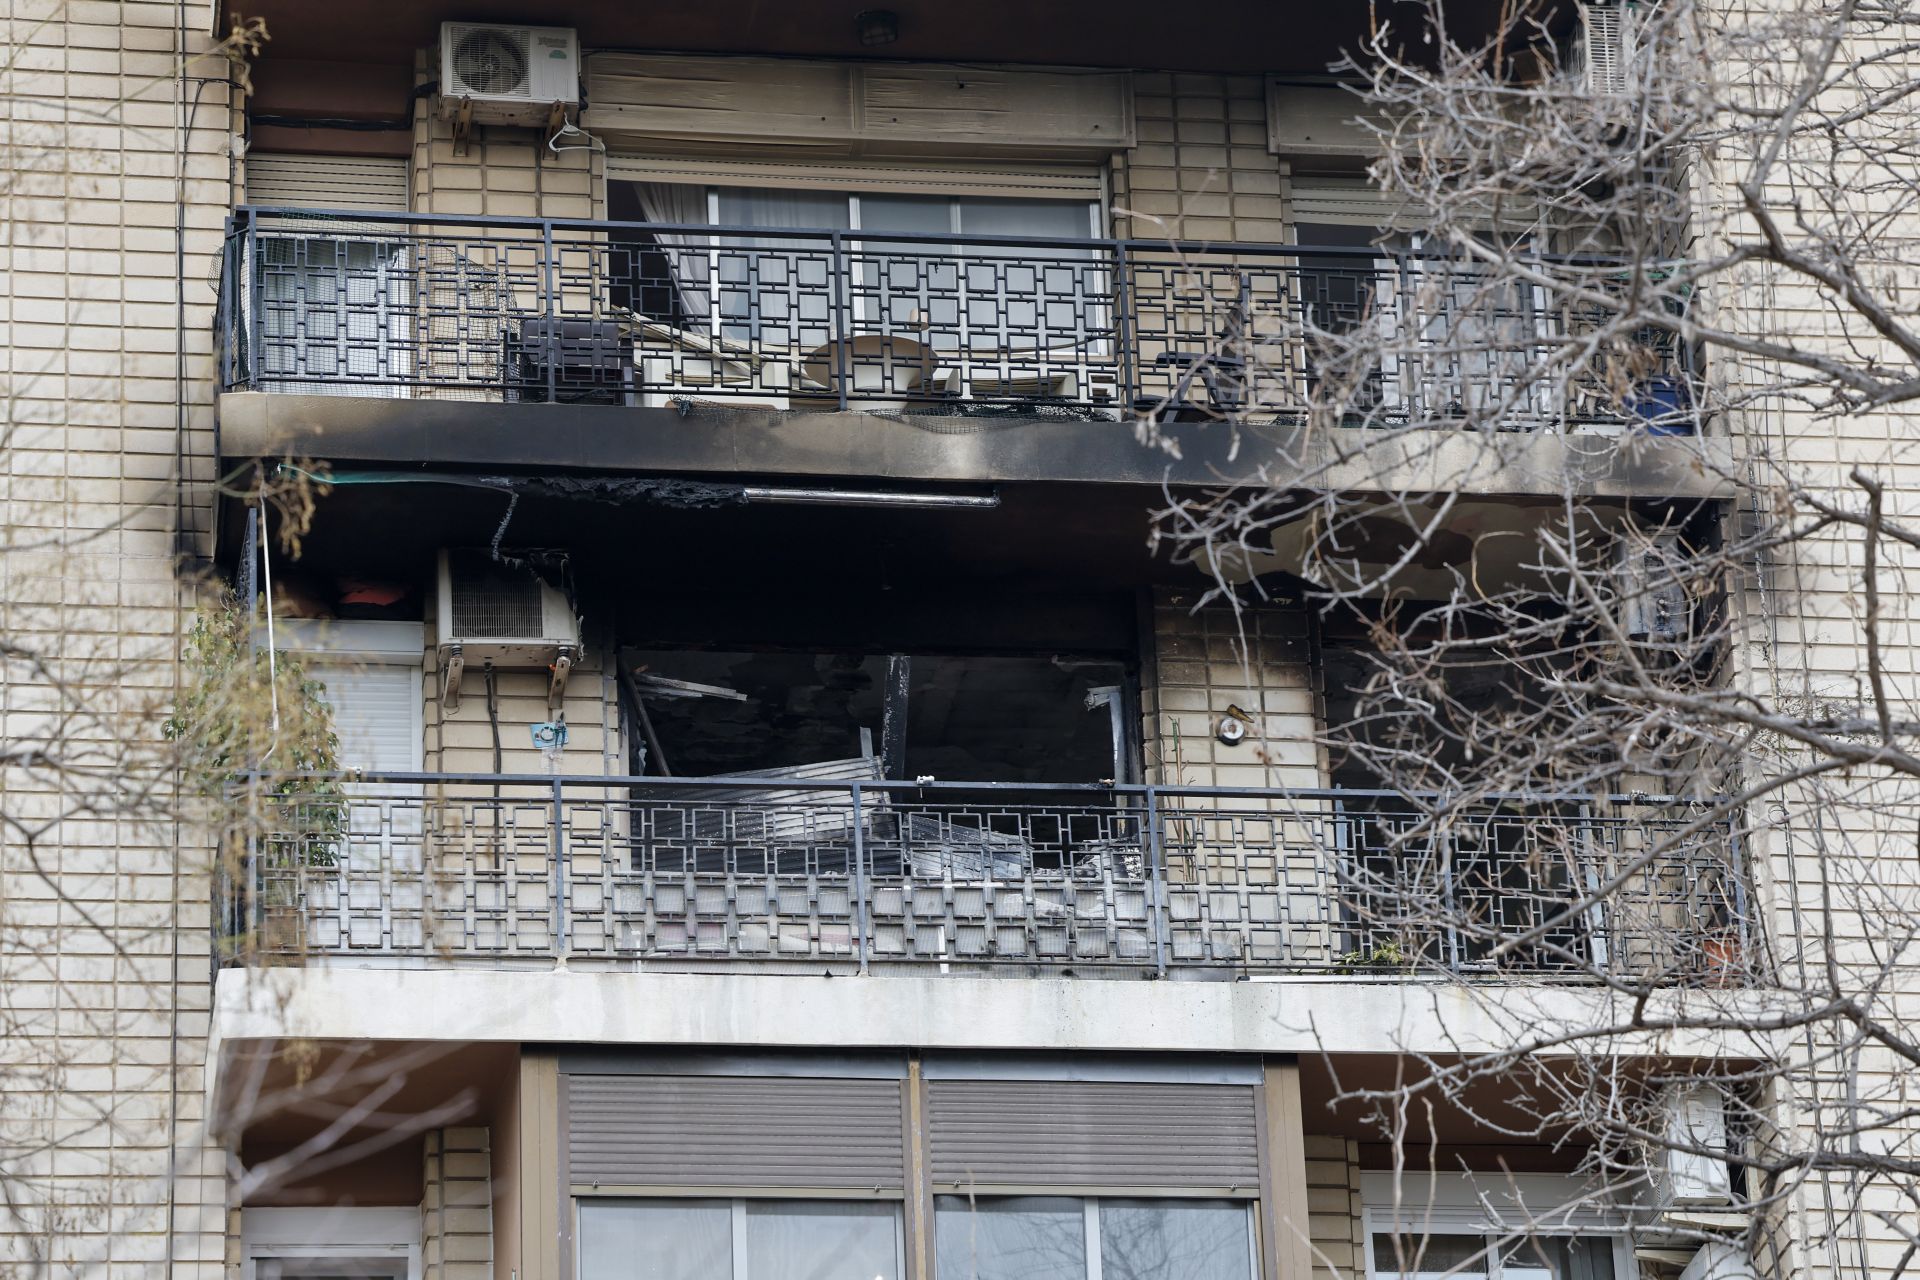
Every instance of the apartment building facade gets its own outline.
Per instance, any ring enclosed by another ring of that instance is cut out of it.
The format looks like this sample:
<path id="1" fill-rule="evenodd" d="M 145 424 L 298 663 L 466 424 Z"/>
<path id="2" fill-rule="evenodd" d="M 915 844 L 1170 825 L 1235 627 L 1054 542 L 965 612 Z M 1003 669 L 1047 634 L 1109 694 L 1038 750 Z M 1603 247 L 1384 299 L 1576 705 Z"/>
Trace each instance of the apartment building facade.
<path id="1" fill-rule="evenodd" d="M 1359 35 L 1358 16 L 1220 2 L 1174 28 L 1085 5 L 690 7 L 247 1 L 270 39 L 246 67 L 192 60 L 220 36 L 197 5 L 68 3 L 9 15 L 36 93 L 63 104 L 12 200 L 14 368 L 43 376 L 21 396 L 16 498 L 68 504 L 68 527 L 112 529 L 61 562 L 70 596 L 14 568 L 23 631 L 84 608 L 133 660 L 167 670 L 204 585 L 180 586 L 182 554 L 262 604 L 259 639 L 323 681 L 350 779 L 333 792 L 253 789 L 239 849 L 190 824 L 71 835 L 52 875 L 18 865 L 20 974 L 52 1093 L 6 1259 L 23 1274 L 358 1275 L 410 1280 L 1149 1278 L 1672 1275 L 1705 1262 L 1696 1237 L 1631 1195 L 1595 1197 L 1580 1141 L 1521 1143 L 1463 1115 L 1432 1117 L 1414 1170 L 1348 1093 L 1433 1059 L 1500 1050 L 1521 1023 L 1576 1026 L 1609 1006 L 1597 972 L 1695 985 L 1767 927 L 1730 824 L 1677 797 L 1618 792 L 1489 806 L 1449 855 L 1458 893 L 1551 944 L 1506 955 L 1442 928 L 1409 942 L 1352 910 L 1354 866 L 1390 878 L 1420 842 L 1421 807 L 1327 750 L 1368 638 L 1325 625 L 1287 582 L 1284 538 L 1256 600 L 1220 601 L 1213 576 L 1148 544 L 1153 510 L 1252 472 L 1242 425 L 1290 469 L 1263 484 L 1466 495 L 1448 525 L 1505 547 L 1571 499 L 1604 531 L 1648 518 L 1712 525 L 1730 498 L 1737 420 L 1655 420 L 1596 386 L 1511 404 L 1500 441 L 1434 431 L 1384 471 L 1361 426 L 1310 424 L 1286 412 L 1332 373 L 1288 334 L 1313 324 L 1443 325 L 1450 288 L 1363 175 L 1370 140 L 1326 70 Z M 1501 356 L 1369 370 L 1366 403 L 1400 422 L 1514 387 Z M 1661 863 L 1602 916 L 1554 868 L 1570 829 L 1601 866 L 1661 842 Z M 258 481 L 317 494 L 295 557 Z M 92 956 L 62 954 L 88 903 L 122 908 Z M 1735 1185 L 1707 1160 L 1695 1215 L 1738 1220 Z M 1706 1060 L 1725 1045 L 1676 1034 L 1659 1056 Z"/>

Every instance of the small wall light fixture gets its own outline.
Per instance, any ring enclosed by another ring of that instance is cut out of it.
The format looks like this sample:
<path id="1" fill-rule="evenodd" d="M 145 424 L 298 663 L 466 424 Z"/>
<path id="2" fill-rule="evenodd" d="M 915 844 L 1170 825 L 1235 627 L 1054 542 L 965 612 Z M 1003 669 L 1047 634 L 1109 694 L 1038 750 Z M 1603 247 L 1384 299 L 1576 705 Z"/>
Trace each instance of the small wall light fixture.
<path id="1" fill-rule="evenodd" d="M 854 19 L 859 42 L 866 46 L 879 46 L 893 43 L 898 39 L 899 31 L 898 17 L 893 11 L 881 9 L 860 11 Z"/>

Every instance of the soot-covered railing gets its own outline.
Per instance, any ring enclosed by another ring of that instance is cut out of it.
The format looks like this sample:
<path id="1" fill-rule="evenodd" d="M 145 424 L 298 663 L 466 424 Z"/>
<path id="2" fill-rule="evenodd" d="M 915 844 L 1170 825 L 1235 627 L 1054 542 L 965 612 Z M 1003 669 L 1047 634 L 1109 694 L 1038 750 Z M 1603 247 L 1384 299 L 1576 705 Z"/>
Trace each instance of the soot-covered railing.
<path id="1" fill-rule="evenodd" d="M 1619 975 L 1662 981 L 1736 981 L 1756 958 L 1734 826 L 1706 804 L 1623 796 L 1511 798 L 1458 806 L 1386 793 L 1169 787 L 393 774 L 347 780 L 256 779 L 244 786 L 217 914 L 218 951 L 230 962 L 297 959 L 389 965 L 642 962 L 648 967 L 793 965 L 867 970 L 897 965 L 1083 974 L 1184 970 L 1399 974 L 1441 970 L 1464 974 Z"/>
<path id="2" fill-rule="evenodd" d="M 927 415 L 1294 420 L 1327 403 L 1354 425 L 1464 420 L 1534 428 L 1632 420 L 1667 433 L 1694 429 L 1687 382 L 1670 340 L 1644 334 L 1631 375 L 1600 377 L 1577 356 L 1607 314 L 1454 257 L 1388 248 L 942 235 L 245 208 L 230 223 L 221 294 L 222 376 L 226 389 L 373 397 L 650 406 L 755 405 L 789 411 L 859 408 Z M 1557 264 L 1600 297 L 1617 271 L 1605 264 Z"/>

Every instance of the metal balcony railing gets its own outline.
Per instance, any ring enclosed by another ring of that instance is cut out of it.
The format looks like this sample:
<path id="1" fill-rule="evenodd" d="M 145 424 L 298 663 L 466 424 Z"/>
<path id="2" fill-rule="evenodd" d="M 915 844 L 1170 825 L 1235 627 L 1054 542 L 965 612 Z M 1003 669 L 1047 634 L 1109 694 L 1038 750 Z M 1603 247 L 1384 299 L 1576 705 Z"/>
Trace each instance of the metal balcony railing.
<path id="1" fill-rule="evenodd" d="M 235 797 L 242 802 L 218 909 L 218 953 L 232 964 L 294 957 L 383 965 L 623 962 L 648 967 L 910 967 L 1089 974 L 1193 970 L 1321 973 L 1614 974 L 1658 981 L 1739 981 L 1757 955 L 1734 828 L 1707 805 L 1626 796 L 1513 798 L 1453 812 L 1390 793 L 1172 787 L 395 774 L 340 782 L 256 779 Z"/>
<path id="2" fill-rule="evenodd" d="M 380 397 L 696 407 L 707 402 L 798 411 L 856 407 L 927 415 L 1296 420 L 1337 386 L 1339 411 L 1355 422 L 1388 423 L 1473 417 L 1534 429 L 1634 419 L 1664 431 L 1692 431 L 1694 418 L 1672 352 L 1657 353 L 1629 393 L 1559 371 L 1563 353 L 1607 319 L 1447 256 L 1373 248 L 939 235 L 243 208 L 231 220 L 221 288 L 222 380 L 227 389 Z M 1611 268 L 1592 265 L 1596 289 Z"/>

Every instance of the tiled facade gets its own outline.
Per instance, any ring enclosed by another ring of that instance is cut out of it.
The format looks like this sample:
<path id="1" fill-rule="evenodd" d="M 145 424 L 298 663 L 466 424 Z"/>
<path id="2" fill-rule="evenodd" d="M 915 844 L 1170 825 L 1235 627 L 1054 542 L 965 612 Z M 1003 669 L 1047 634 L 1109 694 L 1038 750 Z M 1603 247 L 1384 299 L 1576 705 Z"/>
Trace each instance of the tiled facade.
<path id="1" fill-rule="evenodd" d="M 236 99 L 223 61 L 181 62 L 208 47 L 171 4 L 129 0 L 0 0 L 18 56 L 7 70 L 4 338 L 8 359 L 7 529 L 63 548 L 0 552 L 0 614 L 8 638 L 57 646 L 99 714 L 80 734 L 150 725 L 179 677 L 176 651 L 196 599 L 180 573 L 211 555 L 214 472 L 213 278 L 223 221 L 245 174 L 231 150 Z M 230 1193 L 231 1136 L 207 1133 L 210 838 L 190 824 L 69 817 L 32 847 L 0 834 L 0 958 L 7 1003 L 0 1086 L 22 1104 L 0 1113 L 16 1207 L 0 1210 L 0 1277 L 240 1280 L 239 1224 Z M 1141 707 L 1148 780 L 1171 785 L 1311 788 L 1327 785 L 1312 641 L 1304 604 L 1278 600 L 1237 610 L 1164 588 L 1152 598 Z M 1288 164 L 1268 150 L 1259 77 L 1140 72 L 1135 81 L 1138 144 L 1110 167 L 1116 233 L 1276 243 L 1287 239 Z M 438 215 L 586 217 L 604 215 L 604 160 L 593 150 L 552 155 L 522 131 L 483 130 L 461 151 L 438 113 L 418 112 L 410 164 L 413 208 Z M 422 1253 L 426 1280 L 507 1280 L 489 1181 L 511 1136 L 468 1125 L 425 1136 Z M 1849 640 L 1850 578 L 1809 556 L 1771 571 L 1796 607 L 1752 602 L 1773 633 L 1747 650 L 1748 676 L 1815 697 L 1855 697 L 1860 656 Z M 1318 1275 L 1363 1276 L 1359 1149 L 1350 1138 L 1306 1135 L 1308 1227 Z M 621 773 L 627 760 L 607 655 L 590 640 L 565 694 L 566 773 Z M 1796 413 L 1754 410 L 1741 427 L 1837 478 L 1855 458 L 1881 456 L 1906 427 L 1894 417 L 1812 425 Z M 442 712 L 433 650 L 424 668 L 425 767 L 444 772 L 496 771 L 478 675 L 469 670 L 460 712 Z M 541 673 L 500 676 L 501 772 L 542 773 L 554 764 L 531 747 L 526 726 L 551 717 Z M 1900 1254 L 1898 1232 L 1868 1225 L 1874 1267 Z M 53 800 L 26 787 L 4 797 L 10 813 L 47 813 Z M 1245 742 L 1222 743 L 1218 721 L 1236 707 L 1254 718 Z M 1785 844 L 1770 850 L 1773 885 L 1794 884 Z M 35 711 L 8 691 L 8 715 L 32 729 Z M 1822 322 L 1814 299 L 1801 299 L 1809 328 Z M 527 1267 L 518 1280 L 558 1280 Z"/>
<path id="2" fill-rule="evenodd" d="M 6 415 L 4 495 L 10 546 L 0 557 L 0 622 L 12 642 L 53 656 L 50 677 L 80 689 L 86 714 L 60 713 L 47 685 L 18 669 L 6 691 L 8 739 L 25 742 L 50 733 L 61 751 L 135 766 L 177 676 L 178 641 L 194 601 L 176 569 L 207 553 L 213 471 L 211 355 L 213 291 L 207 286 L 229 197 L 228 114 L 231 97 L 224 60 L 194 61 L 182 96 L 178 5 L 10 0 L 0 10 L 8 38 L 0 144 Z M 113 813 L 69 812 L 43 776 L 9 771 L 7 812 L 48 826 L 30 844 L 19 826 L 0 839 L 0 972 L 5 989 L 0 1061 L 8 1208 L 0 1210 L 0 1269 L 11 1275 L 221 1276 L 226 1251 L 226 1156 L 203 1132 L 208 989 L 207 845 L 193 828 Z M 199 54 L 210 42 L 191 36 L 185 54 Z"/>

